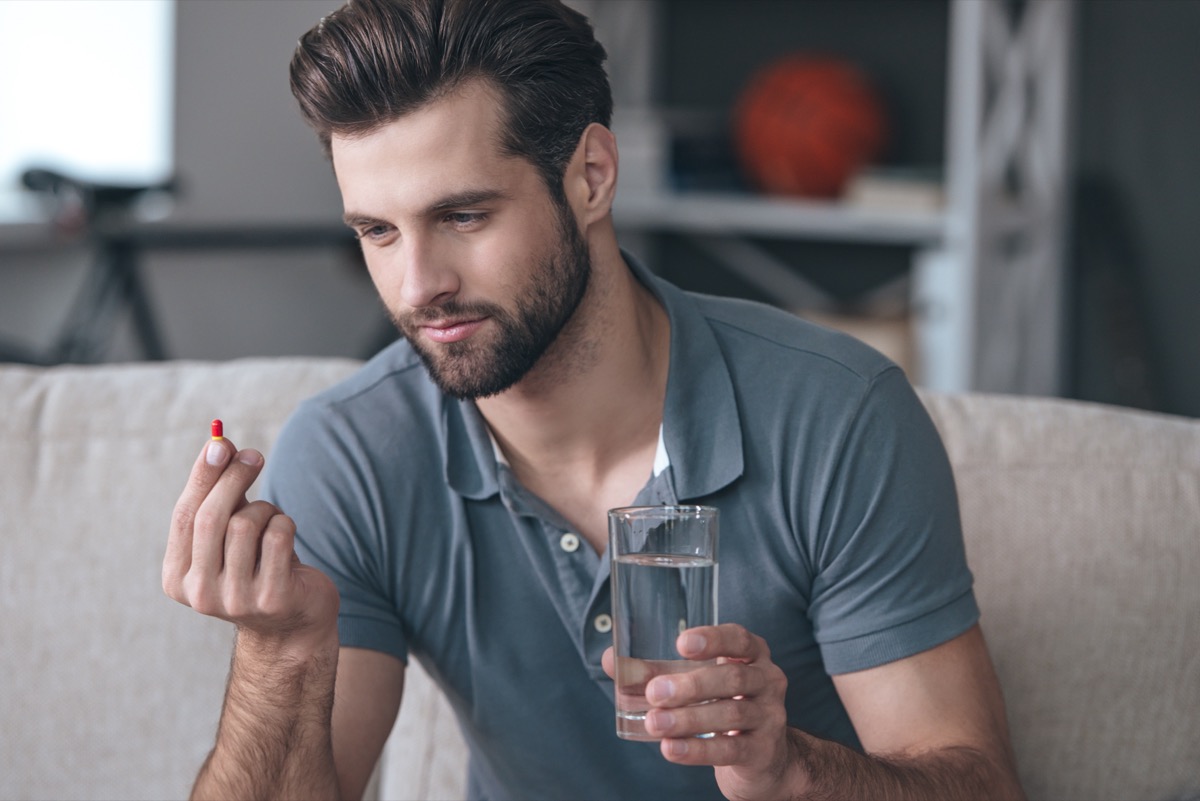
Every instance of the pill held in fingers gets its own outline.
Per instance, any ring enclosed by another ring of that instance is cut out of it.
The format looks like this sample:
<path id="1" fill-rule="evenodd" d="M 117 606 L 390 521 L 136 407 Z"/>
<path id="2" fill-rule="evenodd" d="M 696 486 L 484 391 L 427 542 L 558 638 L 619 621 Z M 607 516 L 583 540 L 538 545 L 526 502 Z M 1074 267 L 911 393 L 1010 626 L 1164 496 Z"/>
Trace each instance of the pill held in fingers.
<path id="1" fill-rule="evenodd" d="M 211 425 L 211 440 L 206 447 L 205 458 L 207 464 L 214 467 L 222 465 L 228 456 L 228 449 L 224 444 L 225 440 L 223 436 L 223 422 L 219 419 L 213 419 Z"/>

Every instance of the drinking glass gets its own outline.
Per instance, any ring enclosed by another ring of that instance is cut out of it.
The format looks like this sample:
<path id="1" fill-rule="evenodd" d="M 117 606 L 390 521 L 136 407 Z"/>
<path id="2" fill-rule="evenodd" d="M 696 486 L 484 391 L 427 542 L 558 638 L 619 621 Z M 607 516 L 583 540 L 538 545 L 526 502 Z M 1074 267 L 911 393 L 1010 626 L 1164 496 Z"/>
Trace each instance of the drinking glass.
<path id="1" fill-rule="evenodd" d="M 682 659 L 677 650 L 675 641 L 685 629 L 717 623 L 717 578 L 718 510 L 710 506 L 667 506 L 621 507 L 608 512 L 609 524 L 615 669 L 616 727 L 618 737 L 634 740 L 658 740 L 645 731 L 645 716 L 650 707 L 645 698 L 645 685 L 655 676 L 692 670 L 706 663 Z"/>

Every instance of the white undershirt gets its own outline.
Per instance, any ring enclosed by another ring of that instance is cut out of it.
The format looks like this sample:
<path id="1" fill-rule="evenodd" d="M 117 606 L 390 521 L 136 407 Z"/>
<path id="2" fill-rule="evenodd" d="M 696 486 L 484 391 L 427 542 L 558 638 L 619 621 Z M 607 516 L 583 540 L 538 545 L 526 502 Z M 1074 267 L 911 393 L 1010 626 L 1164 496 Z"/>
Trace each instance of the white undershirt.
<path id="1" fill-rule="evenodd" d="M 652 476 L 657 478 L 670 464 L 670 460 L 665 447 L 662 424 L 660 424 L 654 462 L 652 470 Z M 508 462 L 489 428 L 485 426 L 491 443 L 495 458 L 497 463 L 511 469 L 511 465 Z"/>

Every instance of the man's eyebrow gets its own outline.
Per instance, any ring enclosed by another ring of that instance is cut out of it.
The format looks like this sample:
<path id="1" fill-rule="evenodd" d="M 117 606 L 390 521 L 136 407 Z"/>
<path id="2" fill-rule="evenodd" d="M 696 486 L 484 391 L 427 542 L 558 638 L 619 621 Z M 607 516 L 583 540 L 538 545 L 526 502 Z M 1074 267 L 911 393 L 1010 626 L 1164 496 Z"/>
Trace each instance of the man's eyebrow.
<path id="1" fill-rule="evenodd" d="M 469 207 L 512 197 L 506 192 L 499 189 L 486 188 L 466 190 L 445 196 L 428 207 L 425 213 L 431 215 L 454 209 Z M 388 225 L 387 221 L 364 213 L 349 211 L 344 214 L 342 219 L 345 225 L 352 228 L 361 226 Z"/>
<path id="2" fill-rule="evenodd" d="M 485 188 L 466 190 L 449 195 L 432 204 L 426 211 L 431 214 L 459 208 L 469 207 L 494 201 L 509 198 L 509 194 L 499 189 Z"/>
<path id="3" fill-rule="evenodd" d="M 368 215 L 355 212 L 348 212 L 343 215 L 342 220 L 345 225 L 351 228 L 362 226 L 386 225 L 386 221 Z"/>

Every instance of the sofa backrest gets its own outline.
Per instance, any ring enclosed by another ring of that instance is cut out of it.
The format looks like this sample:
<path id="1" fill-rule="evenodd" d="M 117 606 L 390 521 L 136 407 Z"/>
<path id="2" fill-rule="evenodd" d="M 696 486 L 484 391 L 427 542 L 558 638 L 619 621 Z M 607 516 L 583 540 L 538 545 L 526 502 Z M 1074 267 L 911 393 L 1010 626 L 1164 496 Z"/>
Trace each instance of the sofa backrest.
<path id="1" fill-rule="evenodd" d="M 209 435 L 209 420 L 223 417 L 227 434 L 239 445 L 267 449 L 297 401 L 355 369 L 351 361 L 259 360 L 211 364 L 184 363 L 43 369 L 0 366 L 0 645 L 0 799 L 184 799 L 214 739 L 233 635 L 229 624 L 200 616 L 168 599 L 161 590 L 161 565 L 171 511 L 192 464 Z"/>
<path id="2" fill-rule="evenodd" d="M 984 630 L 1004 690 L 1017 759 L 1027 794 L 1036 799 L 1178 799 L 1200 796 L 1200 421 L 1071 401 L 978 395 L 923 396 L 948 449 L 958 486 L 969 563 L 974 574 Z"/>

